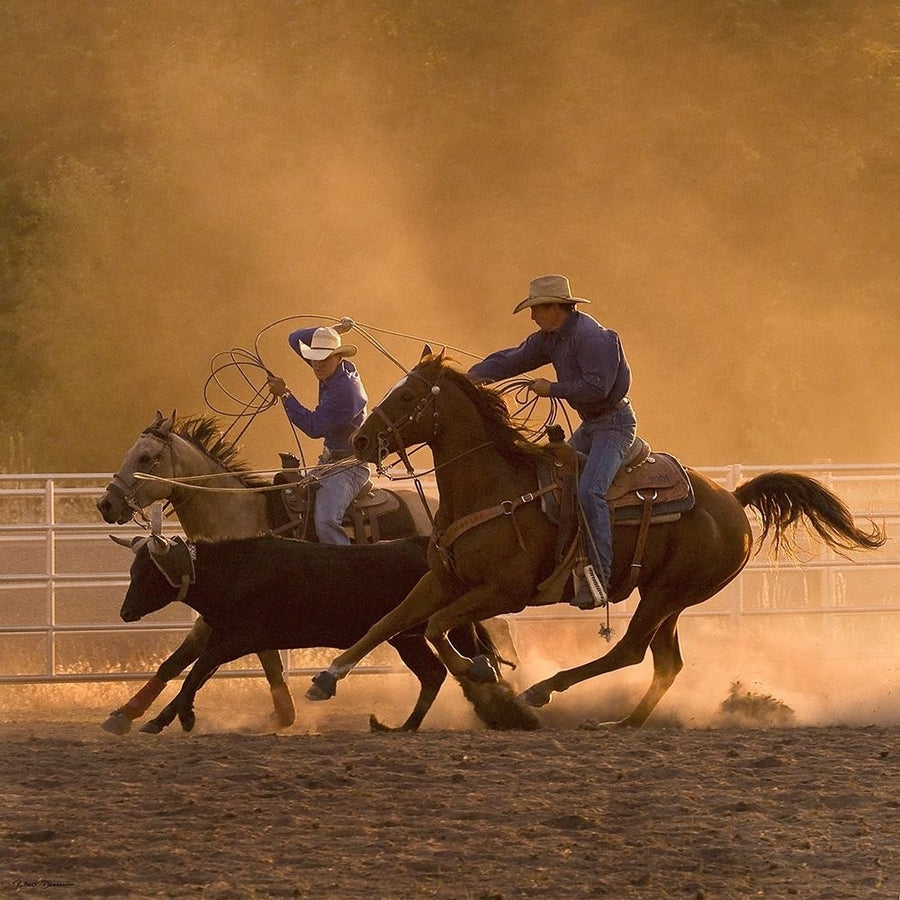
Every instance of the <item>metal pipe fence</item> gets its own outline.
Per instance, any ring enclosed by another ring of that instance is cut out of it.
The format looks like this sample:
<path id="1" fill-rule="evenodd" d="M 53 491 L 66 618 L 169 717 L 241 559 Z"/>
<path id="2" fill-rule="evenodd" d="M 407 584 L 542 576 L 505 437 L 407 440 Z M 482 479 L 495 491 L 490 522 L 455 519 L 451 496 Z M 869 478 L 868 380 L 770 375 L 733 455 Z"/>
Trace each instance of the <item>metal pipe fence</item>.
<path id="1" fill-rule="evenodd" d="M 130 555 L 107 538 L 111 531 L 127 537 L 143 533 L 134 526 L 109 526 L 102 522 L 93 505 L 111 478 L 106 474 L 0 474 L 0 683 L 47 683 L 115 681 L 147 678 L 172 648 L 174 636 L 182 637 L 196 618 L 187 607 L 166 608 L 147 622 L 123 624 L 117 612 L 128 583 Z M 889 543 L 879 551 L 845 559 L 827 550 L 813 550 L 801 563 L 775 563 L 762 552 L 752 559 L 742 574 L 715 598 L 685 612 L 684 617 L 723 619 L 735 630 L 760 617 L 864 617 L 896 621 L 900 608 L 900 540 L 896 537 L 900 515 L 900 465 L 839 465 L 818 463 L 775 467 L 735 465 L 697 469 L 732 490 L 743 479 L 777 468 L 811 475 L 842 496 L 856 516 L 887 525 Z M 553 622 L 583 623 L 607 618 L 603 610 L 588 614 L 560 604 L 552 607 L 531 608 L 513 618 L 517 635 Z M 310 662 L 307 651 L 288 651 L 284 653 L 287 672 L 302 675 L 317 672 L 330 654 Z M 385 658 L 374 657 L 356 671 L 362 675 L 403 671 L 389 649 Z M 239 661 L 221 670 L 224 677 L 261 676 L 261 670 Z M 635 595 L 610 610 L 611 621 L 629 619 L 638 599 Z M 436 485 L 426 481 L 425 490 L 436 495 Z"/>

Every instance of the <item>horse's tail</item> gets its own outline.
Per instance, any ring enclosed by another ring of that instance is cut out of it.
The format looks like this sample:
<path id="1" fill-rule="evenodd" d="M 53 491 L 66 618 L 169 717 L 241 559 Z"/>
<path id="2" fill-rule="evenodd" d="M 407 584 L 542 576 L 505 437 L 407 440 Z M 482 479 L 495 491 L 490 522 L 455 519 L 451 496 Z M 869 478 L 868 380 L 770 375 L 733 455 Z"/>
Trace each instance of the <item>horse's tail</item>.
<path id="1" fill-rule="evenodd" d="M 813 530 L 824 543 L 837 552 L 879 548 L 887 541 L 885 530 L 870 521 L 871 529 L 866 531 L 857 527 L 849 510 L 841 499 L 816 480 L 799 474 L 776 471 L 762 474 L 738 486 L 733 493 L 743 507 L 750 506 L 759 512 L 762 522 L 761 543 L 771 532 L 775 553 L 782 548 L 789 552 L 795 551 L 797 546 L 794 537 L 801 524 Z"/>

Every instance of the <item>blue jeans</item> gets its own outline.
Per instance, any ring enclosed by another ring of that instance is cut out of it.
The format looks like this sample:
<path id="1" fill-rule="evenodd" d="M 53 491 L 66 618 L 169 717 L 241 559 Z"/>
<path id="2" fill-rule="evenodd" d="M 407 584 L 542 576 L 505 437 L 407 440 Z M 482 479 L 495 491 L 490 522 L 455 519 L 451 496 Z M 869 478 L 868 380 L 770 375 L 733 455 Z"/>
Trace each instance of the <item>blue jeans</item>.
<path id="1" fill-rule="evenodd" d="M 612 528 L 606 494 L 636 435 L 636 418 L 630 402 L 611 413 L 582 423 L 569 439 L 570 445 L 588 457 L 578 485 L 578 497 L 590 534 L 586 539 L 588 556 L 596 572 L 601 575 L 606 587 L 610 584 L 612 553 Z"/>
<path id="2" fill-rule="evenodd" d="M 344 468 L 330 466 L 322 472 L 315 501 L 315 527 L 319 542 L 326 544 L 350 544 L 351 542 L 341 523 L 347 509 L 368 479 L 370 473 L 368 465 L 362 464 Z"/>

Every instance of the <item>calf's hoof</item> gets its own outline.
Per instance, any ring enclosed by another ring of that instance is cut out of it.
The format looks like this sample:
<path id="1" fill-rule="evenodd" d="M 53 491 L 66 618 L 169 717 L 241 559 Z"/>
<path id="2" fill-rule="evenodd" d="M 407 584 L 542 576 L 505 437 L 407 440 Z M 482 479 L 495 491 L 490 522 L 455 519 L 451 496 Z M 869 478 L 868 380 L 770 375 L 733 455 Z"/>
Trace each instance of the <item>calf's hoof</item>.
<path id="1" fill-rule="evenodd" d="M 499 674 L 490 661 L 485 655 L 479 655 L 474 657 L 467 673 L 467 677 L 474 682 L 481 684 L 493 684 L 499 682 Z"/>
<path id="2" fill-rule="evenodd" d="M 307 700 L 316 701 L 324 701 L 332 698 L 336 693 L 337 678 L 326 670 L 319 673 L 312 678 L 312 685 L 307 691 L 305 696 Z"/>
<path id="3" fill-rule="evenodd" d="M 191 732 L 196 724 L 196 715 L 192 712 L 188 714 L 179 716 L 179 719 L 183 732 Z"/>
<path id="4" fill-rule="evenodd" d="M 280 727 L 289 727 L 295 722 L 295 708 L 288 688 L 285 683 L 271 687 L 272 698 L 274 707 L 274 716 L 276 725 Z"/>
<path id="5" fill-rule="evenodd" d="M 402 728 L 388 726 L 382 723 L 372 714 L 369 715 L 369 723 L 370 731 L 376 733 L 394 733 L 407 730 Z"/>
<path id="6" fill-rule="evenodd" d="M 153 719 L 140 728 L 140 732 L 150 734 L 160 734 L 164 727 Z"/>
<path id="7" fill-rule="evenodd" d="M 112 734 L 119 735 L 123 735 L 129 732 L 132 725 L 132 721 L 120 708 L 113 711 L 105 721 L 101 725 L 102 729 Z"/>

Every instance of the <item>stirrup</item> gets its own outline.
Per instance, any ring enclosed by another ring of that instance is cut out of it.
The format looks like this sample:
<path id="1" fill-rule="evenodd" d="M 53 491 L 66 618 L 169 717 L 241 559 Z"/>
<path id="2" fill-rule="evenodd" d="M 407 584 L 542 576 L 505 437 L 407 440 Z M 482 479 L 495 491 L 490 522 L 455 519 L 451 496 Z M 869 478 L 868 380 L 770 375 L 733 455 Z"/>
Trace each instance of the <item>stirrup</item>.
<path id="1" fill-rule="evenodd" d="M 603 583 L 592 565 L 584 565 L 583 576 L 574 575 L 575 583 L 575 595 L 570 604 L 582 610 L 589 610 L 608 605 L 608 595 Z"/>

